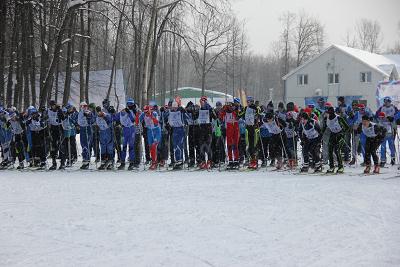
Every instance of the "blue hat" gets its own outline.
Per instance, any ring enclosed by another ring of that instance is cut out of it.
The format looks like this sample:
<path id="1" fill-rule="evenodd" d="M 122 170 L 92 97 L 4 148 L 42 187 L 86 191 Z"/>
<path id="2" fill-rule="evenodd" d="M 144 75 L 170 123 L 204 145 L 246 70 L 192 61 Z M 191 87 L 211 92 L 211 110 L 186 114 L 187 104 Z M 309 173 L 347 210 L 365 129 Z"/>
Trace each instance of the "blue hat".
<path id="1" fill-rule="evenodd" d="M 222 106 L 222 103 L 219 101 L 217 101 L 216 104 L 216 106 Z"/>
<path id="2" fill-rule="evenodd" d="M 232 100 L 234 100 L 234 103 L 236 103 L 240 104 L 241 102 L 240 98 L 236 97 Z"/>
<path id="3" fill-rule="evenodd" d="M 247 96 L 247 101 L 254 101 L 254 97 L 252 96 Z"/>
<path id="4" fill-rule="evenodd" d="M 386 96 L 385 98 L 384 96 L 384 102 L 392 102 L 392 100 L 390 96 Z"/>
<path id="5" fill-rule="evenodd" d="M 132 98 L 128 98 L 127 103 L 126 101 L 127 105 L 134 105 L 135 103 L 135 102 Z"/>

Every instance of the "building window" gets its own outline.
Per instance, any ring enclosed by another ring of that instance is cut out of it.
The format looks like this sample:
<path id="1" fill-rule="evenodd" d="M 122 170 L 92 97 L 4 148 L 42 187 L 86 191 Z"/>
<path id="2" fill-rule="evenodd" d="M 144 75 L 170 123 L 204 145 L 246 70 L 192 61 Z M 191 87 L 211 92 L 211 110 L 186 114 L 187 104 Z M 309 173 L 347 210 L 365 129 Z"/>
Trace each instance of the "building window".
<path id="1" fill-rule="evenodd" d="M 303 74 L 299 74 L 297 77 L 298 85 L 307 85 L 308 83 L 308 75 Z"/>
<path id="2" fill-rule="evenodd" d="M 370 83 L 372 78 L 372 76 L 371 72 L 361 72 L 360 75 L 360 82 L 365 83 Z"/>
<path id="3" fill-rule="evenodd" d="M 338 84 L 339 82 L 339 74 L 337 73 L 329 73 L 328 76 L 328 83 L 331 84 Z"/>

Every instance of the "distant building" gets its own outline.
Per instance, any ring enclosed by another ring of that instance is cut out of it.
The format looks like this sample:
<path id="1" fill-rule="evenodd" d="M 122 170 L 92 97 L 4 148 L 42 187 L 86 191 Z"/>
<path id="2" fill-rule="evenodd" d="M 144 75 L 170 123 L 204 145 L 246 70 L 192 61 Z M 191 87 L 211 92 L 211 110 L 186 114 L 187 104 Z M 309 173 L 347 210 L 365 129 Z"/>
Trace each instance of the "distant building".
<path id="1" fill-rule="evenodd" d="M 202 96 L 202 91 L 200 88 L 188 87 L 181 87 L 183 88 L 178 88 L 176 93 L 172 97 L 173 99 L 176 95 L 181 97 L 182 101 L 182 105 L 187 105 L 187 103 L 191 101 L 195 104 L 199 104 L 200 99 L 203 95 Z M 216 102 L 221 101 L 219 102 L 224 103 L 227 101 L 233 101 L 233 96 L 231 95 L 216 91 L 209 90 L 205 90 L 205 94 L 208 98 L 208 103 L 209 101 L 210 105 L 215 106 Z M 165 104 L 167 104 L 170 98 L 170 92 L 168 91 L 167 90 L 166 95 Z M 156 93 L 156 97 L 158 104 L 160 101 L 160 95 Z"/>
<path id="2" fill-rule="evenodd" d="M 320 97 L 324 97 L 335 104 L 338 96 L 345 96 L 347 104 L 350 104 L 353 99 L 360 99 L 367 100 L 368 105 L 374 110 L 376 107 L 376 93 L 378 84 L 382 81 L 390 81 L 399 79 L 400 67 L 400 55 L 380 55 L 356 49 L 338 45 L 332 45 L 317 56 L 292 71 L 283 77 L 284 83 L 284 98 L 286 102 L 294 101 L 300 105 L 303 105 Z"/>

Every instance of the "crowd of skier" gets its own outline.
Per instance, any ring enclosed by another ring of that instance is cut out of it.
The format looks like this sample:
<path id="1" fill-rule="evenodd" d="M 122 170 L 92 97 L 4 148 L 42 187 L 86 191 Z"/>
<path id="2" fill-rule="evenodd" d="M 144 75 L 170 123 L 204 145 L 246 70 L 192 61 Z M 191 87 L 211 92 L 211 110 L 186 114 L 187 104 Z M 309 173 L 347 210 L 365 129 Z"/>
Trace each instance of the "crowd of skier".
<path id="1" fill-rule="evenodd" d="M 323 166 L 327 165 L 327 173 L 344 173 L 344 166 L 357 164 L 358 155 L 362 155 L 363 161 L 360 165 L 365 166 L 364 173 L 377 172 L 388 163 L 392 165 L 396 164 L 396 150 L 395 143 L 397 126 L 400 122 L 400 114 L 390 98 L 386 97 L 382 106 L 374 113 L 364 105 L 355 100 L 351 106 L 346 106 L 344 97 L 339 97 L 335 105 L 320 98 L 317 102 L 300 109 L 295 103 L 279 103 L 275 109 L 273 102 L 262 105 L 249 95 L 245 104 L 238 98 L 224 104 L 217 102 L 213 108 L 204 95 L 198 104 L 190 102 L 183 107 L 179 97 L 169 101 L 166 106 L 147 105 L 140 109 L 133 99 L 128 99 L 125 106 L 117 111 L 106 98 L 100 106 L 83 102 L 77 108 L 70 104 L 61 107 L 54 101 L 50 101 L 48 107 L 35 108 L 31 106 L 24 111 L 18 111 L 14 107 L 6 108 L 0 105 L 0 141 L 2 153 L 1 169 L 11 169 L 17 164 L 17 169 L 35 169 L 62 170 L 76 163 L 80 152 L 82 157 L 81 169 L 89 169 L 92 156 L 98 170 L 134 170 L 146 165 L 150 170 L 163 169 L 179 170 L 184 168 L 195 169 L 256 169 L 269 166 L 277 170 L 295 170 L 299 168 L 301 172 L 323 172 Z M 79 133 L 80 148 L 79 150 L 76 138 Z M 390 152 L 388 158 L 386 148 L 388 144 Z M 380 160 L 376 152 L 380 146 Z M 47 158 L 51 158 L 51 164 L 47 164 Z"/>

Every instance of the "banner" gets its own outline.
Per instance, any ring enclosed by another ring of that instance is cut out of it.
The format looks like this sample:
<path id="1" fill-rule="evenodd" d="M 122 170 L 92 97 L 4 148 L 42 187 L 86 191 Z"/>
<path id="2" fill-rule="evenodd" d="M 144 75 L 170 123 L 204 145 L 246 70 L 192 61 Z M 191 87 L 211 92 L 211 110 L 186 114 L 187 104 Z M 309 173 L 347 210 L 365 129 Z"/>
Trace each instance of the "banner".
<path id="1" fill-rule="evenodd" d="M 386 97 L 391 97 L 392 101 L 393 104 L 398 108 L 400 108 L 400 81 L 391 81 L 389 82 L 380 82 L 378 85 L 376 93 L 377 106 L 379 107 L 383 105 L 383 99 Z"/>

